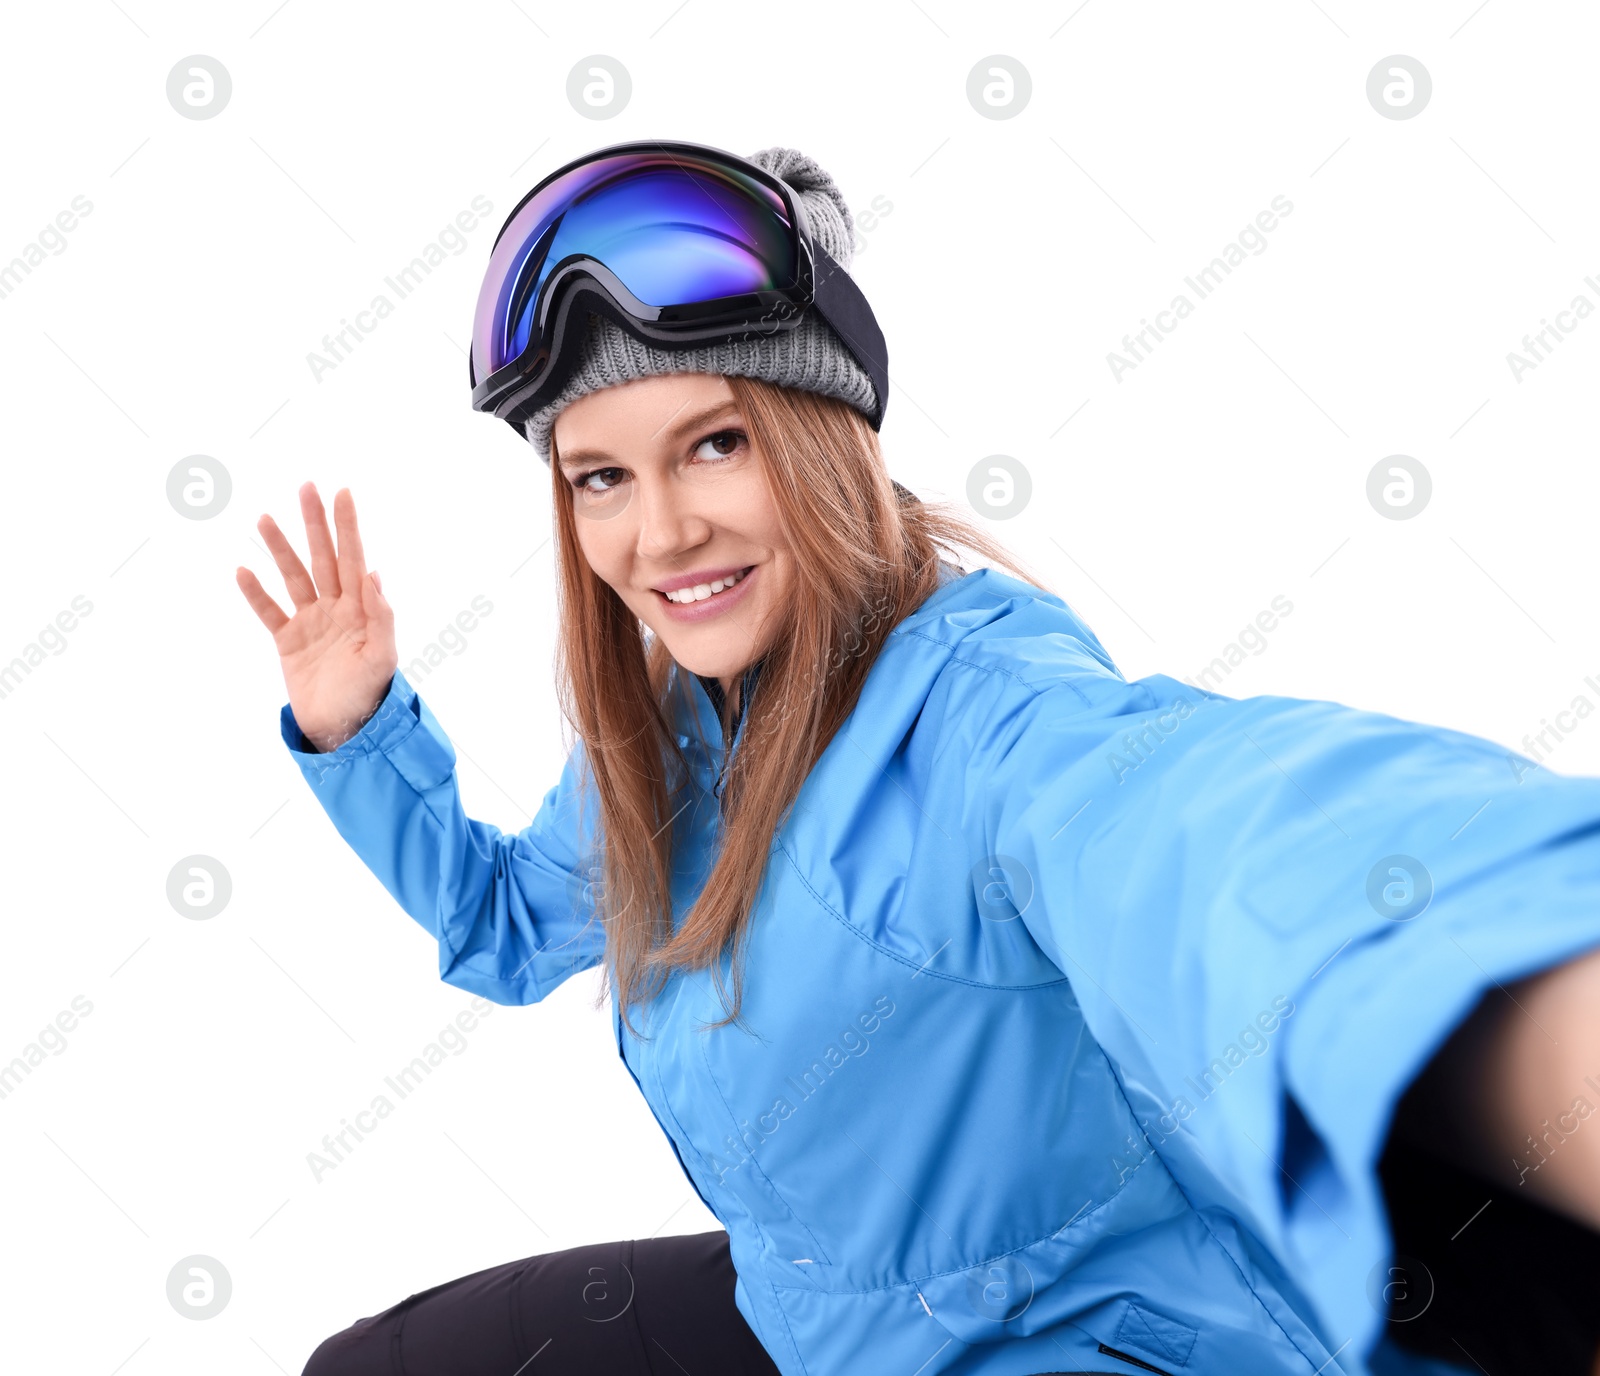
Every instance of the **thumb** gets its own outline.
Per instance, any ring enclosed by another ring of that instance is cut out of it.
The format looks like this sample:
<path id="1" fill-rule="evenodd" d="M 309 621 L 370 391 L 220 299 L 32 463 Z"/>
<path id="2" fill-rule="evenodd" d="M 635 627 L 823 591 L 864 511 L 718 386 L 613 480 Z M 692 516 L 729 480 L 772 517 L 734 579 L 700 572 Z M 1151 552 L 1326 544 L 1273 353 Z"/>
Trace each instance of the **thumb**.
<path id="1" fill-rule="evenodd" d="M 395 616 L 394 609 L 382 593 L 378 574 L 374 570 L 363 579 L 362 590 L 363 609 L 368 620 L 370 630 L 369 645 L 376 653 L 392 652 L 395 642 Z"/>
<path id="2" fill-rule="evenodd" d="M 377 571 L 372 571 L 364 578 L 362 598 L 366 612 L 380 622 L 393 616 L 393 610 L 381 590 L 381 581 Z"/>

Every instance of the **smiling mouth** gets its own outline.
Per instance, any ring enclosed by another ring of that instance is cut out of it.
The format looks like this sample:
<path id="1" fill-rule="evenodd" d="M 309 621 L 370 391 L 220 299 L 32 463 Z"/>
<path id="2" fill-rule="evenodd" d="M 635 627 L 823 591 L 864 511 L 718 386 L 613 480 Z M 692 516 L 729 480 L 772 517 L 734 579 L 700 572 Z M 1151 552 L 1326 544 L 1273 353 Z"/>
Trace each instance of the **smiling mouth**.
<path id="1" fill-rule="evenodd" d="M 741 582 L 755 566 L 749 566 L 727 579 L 715 580 L 709 584 L 701 584 L 667 593 L 659 593 L 663 598 L 678 605 L 693 605 L 698 602 L 709 600 Z"/>

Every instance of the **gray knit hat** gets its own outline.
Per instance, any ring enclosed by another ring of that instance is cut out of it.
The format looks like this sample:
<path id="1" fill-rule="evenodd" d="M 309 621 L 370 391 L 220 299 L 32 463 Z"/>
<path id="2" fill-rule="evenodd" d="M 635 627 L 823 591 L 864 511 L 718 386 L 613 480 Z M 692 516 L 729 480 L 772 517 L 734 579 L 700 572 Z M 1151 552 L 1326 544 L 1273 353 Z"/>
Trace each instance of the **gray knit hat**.
<path id="1" fill-rule="evenodd" d="M 607 318 L 592 313 L 579 364 L 559 394 L 523 422 L 526 436 L 546 465 L 550 460 L 550 435 L 559 412 L 583 395 L 642 376 L 683 372 L 701 372 L 752 377 L 780 385 L 837 397 L 870 417 L 877 397 L 870 379 L 826 321 L 809 309 L 795 328 L 779 333 L 681 351 L 663 350 L 636 340 Z M 853 256 L 854 232 L 848 205 L 832 178 L 812 158 L 792 148 L 769 148 L 750 155 L 748 160 L 783 180 L 801 199 L 814 236 L 839 265 L 848 270 Z"/>

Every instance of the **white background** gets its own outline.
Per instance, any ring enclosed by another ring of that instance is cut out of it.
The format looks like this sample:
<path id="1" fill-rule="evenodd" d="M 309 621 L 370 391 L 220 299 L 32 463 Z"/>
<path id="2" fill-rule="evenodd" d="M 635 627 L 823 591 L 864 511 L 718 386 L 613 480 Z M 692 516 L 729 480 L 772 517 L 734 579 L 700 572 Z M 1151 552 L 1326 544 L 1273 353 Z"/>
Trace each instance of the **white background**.
<path id="1" fill-rule="evenodd" d="M 94 1009 L 0 1106 L 6 1202 L 0 1364 L 88 1373 L 297 1372 L 322 1337 L 413 1292 L 498 1262 L 579 1243 L 714 1228 L 626 1072 L 586 975 L 533 1009 L 498 1008 L 395 1114 L 318 1182 L 306 1158 L 469 1002 L 437 978 L 436 947 L 341 842 L 278 738 L 283 686 L 271 640 L 233 583 L 243 563 L 290 605 L 254 524 L 270 511 L 304 555 L 296 487 L 353 488 L 369 559 L 397 612 L 402 668 L 480 595 L 493 604 L 460 653 L 414 681 L 455 742 L 468 811 L 509 831 L 526 826 L 565 754 L 552 683 L 553 591 L 548 472 L 504 424 L 471 411 L 464 346 L 491 238 L 522 193 L 558 164 L 604 143 L 654 137 L 810 152 L 862 212 L 880 195 L 893 207 L 862 234 L 854 268 L 890 341 L 892 388 L 883 436 L 891 473 L 925 497 L 963 500 L 975 464 L 1005 453 L 1032 475 L 1031 505 L 991 527 L 1094 627 L 1126 676 L 1193 676 L 1280 594 L 1294 609 L 1219 690 L 1325 698 L 1469 731 L 1515 747 L 1600 676 L 1593 598 L 1596 316 L 1518 381 L 1506 356 L 1598 279 L 1593 7 L 1283 1 L 1232 6 L 905 2 L 401 5 L 171 5 L 121 0 L 7 11 L 0 265 L 21 253 L 80 194 L 93 210 L 0 301 L 6 478 L 0 664 L 11 660 L 81 594 L 93 609 L 0 703 L 7 776 L 7 958 L 0 972 L 0 1063 L 82 995 Z M 1148 359 L 1117 380 L 1106 358 L 1281 194 L 1294 210 Z M 495 210 L 344 362 L 317 378 L 306 359 L 481 194 Z M 168 1271 L 193 1253 L 224 1263 L 234 1294 L 214 1320 L 187 1320 L 166 1299 Z M 1434 494 L 1415 519 L 1388 520 L 1367 501 L 1367 473 L 1397 452 L 1428 468 Z M 1394 53 L 1427 67 L 1433 97 L 1413 119 L 1384 119 L 1366 99 L 1368 71 Z M 216 857 L 234 885 L 223 913 L 189 921 L 167 901 L 168 872 L 195 853 Z M 233 95 L 214 119 L 181 118 L 166 97 L 169 71 L 195 53 L 225 65 Z M 233 495 L 212 520 L 184 519 L 167 499 L 168 473 L 196 453 L 227 468 Z M 1014 118 L 982 118 L 966 98 L 968 72 L 995 53 L 1027 68 L 1032 97 Z M 595 53 L 625 66 L 633 94 L 611 119 L 586 118 L 566 97 L 569 71 Z M 1547 756 L 1561 773 L 1600 769 L 1600 713 Z"/>

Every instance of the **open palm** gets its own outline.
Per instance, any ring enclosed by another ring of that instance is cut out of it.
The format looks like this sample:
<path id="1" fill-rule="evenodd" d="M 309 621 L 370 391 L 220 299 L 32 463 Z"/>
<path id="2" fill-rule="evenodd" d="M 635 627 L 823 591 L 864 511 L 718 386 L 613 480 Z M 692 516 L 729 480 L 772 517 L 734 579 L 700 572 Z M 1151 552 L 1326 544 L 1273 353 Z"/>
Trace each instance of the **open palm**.
<path id="1" fill-rule="evenodd" d="M 310 574 L 270 515 L 263 514 L 257 525 L 280 571 L 296 610 L 287 616 L 248 568 L 236 569 L 237 584 L 263 624 L 272 634 L 279 655 L 292 712 L 303 733 L 320 751 L 330 750 L 356 734 L 381 702 L 398 664 L 392 608 L 366 567 L 350 489 L 339 489 L 333 502 L 338 545 L 334 545 L 320 497 L 310 481 L 298 490 L 313 565 Z"/>

